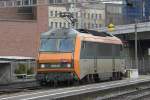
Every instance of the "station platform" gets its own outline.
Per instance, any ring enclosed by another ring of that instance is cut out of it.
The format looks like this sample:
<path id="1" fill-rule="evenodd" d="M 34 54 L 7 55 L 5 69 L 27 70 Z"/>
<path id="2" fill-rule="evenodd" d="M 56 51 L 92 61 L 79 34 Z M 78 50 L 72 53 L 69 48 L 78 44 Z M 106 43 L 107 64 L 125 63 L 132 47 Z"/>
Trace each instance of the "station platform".
<path id="1" fill-rule="evenodd" d="M 146 83 L 150 84 L 150 76 L 146 75 L 142 75 L 137 78 L 131 78 L 133 79 L 126 78 L 122 80 L 113 81 L 109 82 L 105 82 L 92 84 L 77 86 L 61 88 L 43 90 L 35 91 L 28 93 L 19 94 L 19 93 L 15 95 L 10 95 L 10 93 L 8 97 L 7 95 L 5 96 L 0 96 L 0 100 L 22 100 L 20 99 L 25 100 L 40 100 L 44 99 L 42 100 L 59 99 L 67 100 L 71 99 L 73 100 L 76 99 L 81 99 L 76 97 L 81 97 L 81 95 L 86 94 L 85 96 L 87 96 L 93 93 L 100 91 L 102 91 L 98 93 L 104 93 L 104 92 L 109 90 L 112 89 L 118 89 L 116 88 L 123 89 L 120 87 L 125 87 L 125 88 L 133 85 L 142 84 L 148 84 Z"/>

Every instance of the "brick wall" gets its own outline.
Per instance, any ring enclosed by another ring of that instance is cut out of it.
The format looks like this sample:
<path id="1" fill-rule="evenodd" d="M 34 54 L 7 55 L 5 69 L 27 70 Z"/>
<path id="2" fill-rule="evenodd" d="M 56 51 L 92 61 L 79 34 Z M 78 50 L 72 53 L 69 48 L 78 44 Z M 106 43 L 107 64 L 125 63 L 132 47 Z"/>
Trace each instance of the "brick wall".
<path id="1" fill-rule="evenodd" d="M 0 23 L 0 56 L 21 56 L 36 57 L 38 53 L 39 42 L 40 34 L 40 33 L 48 30 L 48 7 L 46 6 L 42 6 L 42 5 L 37 7 L 37 20 L 26 21 L 18 20 L 12 21 L 14 20 L 1 20 Z M 44 3 L 44 0 L 38 0 L 42 2 L 39 3 Z"/>

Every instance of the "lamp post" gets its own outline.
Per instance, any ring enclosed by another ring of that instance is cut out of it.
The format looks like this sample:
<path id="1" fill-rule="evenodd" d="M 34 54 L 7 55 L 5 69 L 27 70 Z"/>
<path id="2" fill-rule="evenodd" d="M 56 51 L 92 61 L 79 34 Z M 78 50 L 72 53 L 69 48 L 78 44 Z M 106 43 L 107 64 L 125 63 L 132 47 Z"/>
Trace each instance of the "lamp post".
<path id="1" fill-rule="evenodd" d="M 138 58 L 137 45 L 137 40 L 138 42 L 137 37 L 137 20 L 135 20 L 135 68 L 138 69 Z"/>

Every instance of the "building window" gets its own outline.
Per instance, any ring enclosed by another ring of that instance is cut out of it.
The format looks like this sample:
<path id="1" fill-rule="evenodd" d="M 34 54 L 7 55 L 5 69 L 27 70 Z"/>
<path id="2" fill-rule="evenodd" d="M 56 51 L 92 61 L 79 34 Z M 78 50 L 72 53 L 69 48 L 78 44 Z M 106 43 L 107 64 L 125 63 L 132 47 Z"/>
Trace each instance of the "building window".
<path id="1" fill-rule="evenodd" d="M 95 19 L 98 19 L 97 14 L 95 15 Z"/>
<path id="2" fill-rule="evenodd" d="M 94 28 L 94 24 L 92 24 L 92 28 Z"/>
<path id="3" fill-rule="evenodd" d="M 90 13 L 88 13 L 88 19 L 90 19 Z"/>
<path id="4" fill-rule="evenodd" d="M 86 23 L 84 23 L 84 28 L 86 28 Z"/>
<path id="5" fill-rule="evenodd" d="M 98 24 L 95 24 L 95 27 L 98 28 Z"/>
<path id="6" fill-rule="evenodd" d="M 101 27 L 101 24 L 99 24 L 99 27 Z"/>
<path id="7" fill-rule="evenodd" d="M 53 22 L 51 22 L 51 28 L 53 28 Z"/>
<path id="8" fill-rule="evenodd" d="M 78 28 L 78 23 L 76 23 L 76 28 Z"/>
<path id="9" fill-rule="evenodd" d="M 61 16 L 59 15 L 63 12 L 59 11 L 58 16 L 59 17 Z"/>
<path id="10" fill-rule="evenodd" d="M 53 17 L 53 11 L 50 11 L 50 16 Z"/>
<path id="11" fill-rule="evenodd" d="M 56 21 L 55 23 L 55 28 L 59 27 L 58 26 L 58 23 Z"/>
<path id="12" fill-rule="evenodd" d="M 31 0 L 31 4 L 36 4 L 37 2 L 37 0 Z"/>
<path id="13" fill-rule="evenodd" d="M 102 19 L 102 17 L 100 13 L 99 15 L 99 19 Z"/>
<path id="14" fill-rule="evenodd" d="M 90 23 L 88 23 L 88 28 L 90 28 Z"/>
<path id="15" fill-rule="evenodd" d="M 76 18 L 78 18 L 78 13 L 76 11 Z"/>
<path id="16" fill-rule="evenodd" d="M 64 1 L 61 0 L 57 0 L 56 3 L 60 3 L 60 4 Z"/>
<path id="17" fill-rule="evenodd" d="M 51 4 L 55 3 L 54 0 L 49 0 L 49 3 L 53 3 Z"/>
<path id="18" fill-rule="evenodd" d="M 81 11 L 80 16 L 82 19 L 83 17 L 83 13 Z"/>
<path id="19" fill-rule="evenodd" d="M 62 27 L 62 23 L 60 21 L 59 25 L 61 29 Z"/>
<path id="20" fill-rule="evenodd" d="M 29 5 L 29 0 L 23 0 L 23 5 Z"/>
<path id="21" fill-rule="evenodd" d="M 84 13 L 84 18 L 86 18 L 86 13 Z"/>
<path id="22" fill-rule="evenodd" d="M 64 21 L 64 28 L 66 28 L 66 23 Z"/>
<path id="23" fill-rule="evenodd" d="M 57 11 L 55 11 L 55 17 L 57 17 Z"/>
<path id="24" fill-rule="evenodd" d="M 68 28 L 70 28 L 70 23 L 68 23 Z"/>
<path id="25" fill-rule="evenodd" d="M 94 14 L 92 14 L 91 16 L 92 20 L 94 18 Z"/>

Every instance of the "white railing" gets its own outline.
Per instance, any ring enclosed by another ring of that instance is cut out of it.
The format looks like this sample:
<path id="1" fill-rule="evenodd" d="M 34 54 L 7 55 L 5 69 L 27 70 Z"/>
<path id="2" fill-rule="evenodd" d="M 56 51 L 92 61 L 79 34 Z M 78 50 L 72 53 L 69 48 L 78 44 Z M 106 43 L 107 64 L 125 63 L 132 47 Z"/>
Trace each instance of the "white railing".
<path id="1" fill-rule="evenodd" d="M 135 24 L 129 24 L 125 25 L 119 25 L 115 26 L 115 27 L 114 31 L 113 31 L 109 33 L 116 34 L 122 34 L 131 33 L 135 32 Z M 145 22 L 141 23 L 137 23 L 137 32 L 141 32 L 150 31 L 150 22 Z M 108 28 L 106 27 L 103 27 L 95 30 L 104 31 L 108 32 Z"/>
<path id="2" fill-rule="evenodd" d="M 0 8 L 14 7 L 25 7 L 32 6 L 36 6 L 36 0 L 12 0 L 8 1 L 0 1 Z"/>
<path id="3" fill-rule="evenodd" d="M 20 7 L 35 6 L 39 5 L 41 4 L 37 4 L 37 1 L 39 0 L 6 0 L 8 1 L 2 0 L 4 1 L 0 1 L 0 8 L 13 7 Z M 93 0 L 89 1 L 82 1 L 72 2 L 74 1 L 68 2 L 70 1 L 66 2 L 68 1 L 64 2 L 49 2 L 49 0 L 45 0 L 45 4 L 43 5 L 54 5 L 67 4 L 67 5 L 70 4 L 82 4 L 86 3 L 84 4 L 90 3 L 88 4 L 95 3 L 119 3 L 119 1 L 122 5 L 122 1 L 120 0 L 99 0 L 91 1 Z"/>

